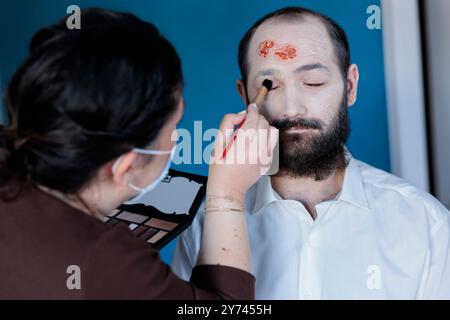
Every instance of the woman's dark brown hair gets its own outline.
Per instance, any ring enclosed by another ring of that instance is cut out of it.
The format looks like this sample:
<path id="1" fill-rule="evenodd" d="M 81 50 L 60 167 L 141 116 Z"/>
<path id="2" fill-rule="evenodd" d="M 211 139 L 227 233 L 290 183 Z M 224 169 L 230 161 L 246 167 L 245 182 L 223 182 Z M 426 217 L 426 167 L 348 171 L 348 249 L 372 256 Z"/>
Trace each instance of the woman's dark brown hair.
<path id="1" fill-rule="evenodd" d="M 41 29 L 31 39 L 29 56 L 12 77 L 5 96 L 9 120 L 7 126 L 0 126 L 0 197 L 4 199 L 15 198 L 26 181 L 68 194 L 75 194 L 94 177 L 98 169 L 104 164 L 135 147 L 144 147 L 150 144 L 178 105 L 183 80 L 180 60 L 174 48 L 152 24 L 145 22 L 130 14 L 98 9 L 88 9 L 81 12 L 81 30 L 67 30 L 65 19 L 54 25 Z"/>

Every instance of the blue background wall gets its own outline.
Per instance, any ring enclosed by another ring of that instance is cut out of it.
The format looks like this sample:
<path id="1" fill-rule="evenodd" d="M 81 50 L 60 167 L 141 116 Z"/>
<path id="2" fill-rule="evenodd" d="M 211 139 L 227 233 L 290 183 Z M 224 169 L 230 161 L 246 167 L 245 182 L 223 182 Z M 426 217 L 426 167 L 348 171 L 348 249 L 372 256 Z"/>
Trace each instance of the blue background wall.
<path id="1" fill-rule="evenodd" d="M 185 90 L 186 111 L 183 123 L 179 126 L 193 131 L 194 120 L 202 120 L 203 130 L 216 127 L 224 113 L 241 111 L 244 107 L 235 89 L 235 83 L 239 75 L 237 63 L 237 49 L 239 40 L 254 21 L 271 11 L 285 6 L 298 5 L 317 10 L 332 17 L 341 24 L 348 34 L 352 52 L 352 61 L 358 64 L 361 76 L 357 103 L 350 111 L 352 122 L 352 134 L 348 145 L 354 156 L 384 170 L 390 171 L 386 102 L 385 93 L 382 39 L 381 30 L 370 30 L 366 27 L 367 7 L 374 4 L 379 5 L 380 0 L 186 0 L 110 0 L 106 1 L 94 0 L 38 0 L 1 0 L 0 5 L 0 63 L 1 85 L 5 86 L 11 75 L 26 55 L 29 41 L 33 33 L 39 28 L 53 22 L 66 15 L 66 8 L 73 3 L 83 8 L 93 6 L 131 12 L 144 19 L 155 23 L 177 49 L 182 59 L 186 85 Z M 207 165 L 179 165 L 176 169 L 207 175 Z M 171 261 L 174 243 L 162 250 L 162 256 L 165 261 Z"/>

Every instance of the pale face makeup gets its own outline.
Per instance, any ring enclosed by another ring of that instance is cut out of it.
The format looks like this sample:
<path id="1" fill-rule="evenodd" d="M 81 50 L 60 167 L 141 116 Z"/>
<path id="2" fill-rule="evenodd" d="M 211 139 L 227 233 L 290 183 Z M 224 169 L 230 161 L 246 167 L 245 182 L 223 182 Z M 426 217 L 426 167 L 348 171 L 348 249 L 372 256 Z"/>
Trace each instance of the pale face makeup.
<path id="1" fill-rule="evenodd" d="M 284 119 L 293 119 L 300 118 L 321 120 L 324 131 L 338 111 L 344 90 L 344 82 L 337 63 L 332 42 L 324 25 L 315 18 L 305 17 L 303 21 L 284 21 L 270 20 L 261 25 L 256 31 L 249 45 L 248 54 L 249 70 L 247 84 L 248 97 L 253 100 L 265 79 L 273 81 L 273 89 L 269 93 L 261 110 L 262 114 L 270 121 Z M 301 130 L 311 132 L 318 130 L 312 129 Z"/>

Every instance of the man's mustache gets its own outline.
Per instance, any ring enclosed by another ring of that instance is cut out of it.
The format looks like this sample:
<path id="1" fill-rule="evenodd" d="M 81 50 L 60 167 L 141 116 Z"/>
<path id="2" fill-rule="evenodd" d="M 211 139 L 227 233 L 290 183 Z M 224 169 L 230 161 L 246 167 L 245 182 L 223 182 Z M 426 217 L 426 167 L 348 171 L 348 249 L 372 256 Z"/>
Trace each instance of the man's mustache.
<path id="1" fill-rule="evenodd" d="M 321 130 L 322 128 L 322 123 L 320 120 L 314 119 L 308 119 L 299 118 L 295 119 L 287 119 L 275 120 L 271 122 L 271 125 L 281 131 L 285 131 L 292 128 L 301 129 L 316 129 Z"/>

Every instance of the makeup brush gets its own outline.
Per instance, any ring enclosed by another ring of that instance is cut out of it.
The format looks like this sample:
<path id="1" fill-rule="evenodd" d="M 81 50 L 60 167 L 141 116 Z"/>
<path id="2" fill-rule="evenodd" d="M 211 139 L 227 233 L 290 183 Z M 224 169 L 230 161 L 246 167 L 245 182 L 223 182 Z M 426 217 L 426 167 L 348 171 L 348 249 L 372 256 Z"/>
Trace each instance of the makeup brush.
<path id="1" fill-rule="evenodd" d="M 255 104 L 258 109 L 260 105 L 264 100 L 269 91 L 272 89 L 273 83 L 271 80 L 265 79 L 262 84 L 262 86 L 257 95 L 251 104 Z M 245 119 L 239 125 L 237 130 L 234 133 L 232 139 L 228 145 L 224 150 L 221 159 L 222 160 L 224 159 L 228 151 L 229 150 L 236 139 L 238 131 L 242 126 L 245 120 Z"/>
<path id="2" fill-rule="evenodd" d="M 259 107 L 262 103 L 268 92 L 272 89 L 273 83 L 271 80 L 265 79 L 262 84 L 262 86 L 253 102 L 255 104 Z"/>

